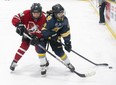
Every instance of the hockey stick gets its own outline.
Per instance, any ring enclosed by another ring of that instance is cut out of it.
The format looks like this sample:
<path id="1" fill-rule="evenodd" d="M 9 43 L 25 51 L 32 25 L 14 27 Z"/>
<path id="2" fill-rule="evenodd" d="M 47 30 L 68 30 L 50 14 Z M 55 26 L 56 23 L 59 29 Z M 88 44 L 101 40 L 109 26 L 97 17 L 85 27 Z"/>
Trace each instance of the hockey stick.
<path id="1" fill-rule="evenodd" d="M 106 63 L 98 63 L 100 64 L 95 63 L 92 61 L 86 58 L 78 53 L 71 49 L 71 51 L 82 58 L 95 65 L 96 66 L 110 66 Z M 63 42 L 57 41 L 59 43 L 63 45 L 64 46 L 66 45 L 62 43 Z M 55 42 L 56 42 L 56 41 L 55 40 Z"/>
<path id="2" fill-rule="evenodd" d="M 63 64 L 68 68 L 71 70 L 71 68 L 70 68 L 58 58 L 49 51 L 44 48 L 44 47 L 39 44 L 38 46 L 47 52 L 56 59 Z M 95 72 L 94 71 L 90 73 L 84 74 L 78 73 L 78 72 L 74 70 L 73 72 L 79 76 L 82 77 L 89 77 L 95 75 Z"/>
<path id="3" fill-rule="evenodd" d="M 38 46 L 48 53 L 56 59 L 63 64 L 68 68 L 71 70 L 71 68 L 70 68 L 58 58 L 53 54 L 49 51 L 39 44 L 38 45 Z M 77 74 L 79 76 L 84 78 L 85 77 L 89 77 L 95 75 L 95 72 L 94 71 L 90 73 L 84 74 L 78 73 L 78 72 L 74 70 L 73 73 Z M 31 40 L 33 39 L 30 37 L 25 33 L 23 33 L 24 35 L 25 36 Z"/>

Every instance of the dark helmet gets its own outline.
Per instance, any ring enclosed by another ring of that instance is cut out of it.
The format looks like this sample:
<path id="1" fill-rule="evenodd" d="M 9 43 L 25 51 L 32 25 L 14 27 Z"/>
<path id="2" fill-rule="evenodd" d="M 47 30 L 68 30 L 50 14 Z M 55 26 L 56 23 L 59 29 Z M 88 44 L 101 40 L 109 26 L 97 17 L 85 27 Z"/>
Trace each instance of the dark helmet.
<path id="1" fill-rule="evenodd" d="M 31 12 L 33 12 L 37 13 L 38 12 L 42 13 L 42 8 L 40 4 L 41 3 L 33 3 L 31 7 Z"/>
<path id="2" fill-rule="evenodd" d="M 53 13 L 57 13 L 64 12 L 64 8 L 59 4 L 57 4 L 53 6 L 52 9 Z"/>

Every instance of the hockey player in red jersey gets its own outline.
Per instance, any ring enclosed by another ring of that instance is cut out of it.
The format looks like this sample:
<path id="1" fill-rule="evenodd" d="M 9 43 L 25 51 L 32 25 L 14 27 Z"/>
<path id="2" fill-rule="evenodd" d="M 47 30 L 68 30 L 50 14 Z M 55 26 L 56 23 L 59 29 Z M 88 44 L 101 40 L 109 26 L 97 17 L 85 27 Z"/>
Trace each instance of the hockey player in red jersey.
<path id="1" fill-rule="evenodd" d="M 16 27 L 16 32 L 20 35 L 22 36 L 22 41 L 20 46 L 16 53 L 14 58 L 11 64 L 10 68 L 13 72 L 14 71 L 17 64 L 17 63 L 28 49 L 31 44 L 35 46 L 36 50 L 36 51 L 38 54 L 38 56 L 40 60 L 41 73 L 42 75 L 46 74 L 46 67 L 47 65 L 48 67 L 49 63 L 47 60 L 45 53 L 45 51 L 41 49 L 41 48 L 37 46 L 38 43 L 42 45 L 44 47 L 46 47 L 46 42 L 42 36 L 41 31 L 42 28 L 44 23 L 46 22 L 46 18 L 43 12 L 42 13 L 42 8 L 40 4 L 41 3 L 33 3 L 30 10 L 26 10 L 22 13 L 20 13 L 14 16 L 12 20 L 12 24 Z M 22 34 L 25 32 L 25 29 L 27 33 L 28 32 L 30 37 L 33 39 L 31 40 Z"/>

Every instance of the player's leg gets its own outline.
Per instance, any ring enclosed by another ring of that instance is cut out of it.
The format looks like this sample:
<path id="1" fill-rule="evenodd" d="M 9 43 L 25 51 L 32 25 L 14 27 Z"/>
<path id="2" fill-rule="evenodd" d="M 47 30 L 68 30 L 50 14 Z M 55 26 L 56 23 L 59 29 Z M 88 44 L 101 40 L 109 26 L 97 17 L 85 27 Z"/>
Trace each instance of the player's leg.
<path id="1" fill-rule="evenodd" d="M 22 41 L 22 42 L 20 46 L 15 55 L 10 67 L 11 70 L 14 71 L 16 66 L 17 66 L 17 63 L 25 53 L 28 49 L 30 45 L 30 40 L 28 38 L 24 38 L 23 36 Z"/>

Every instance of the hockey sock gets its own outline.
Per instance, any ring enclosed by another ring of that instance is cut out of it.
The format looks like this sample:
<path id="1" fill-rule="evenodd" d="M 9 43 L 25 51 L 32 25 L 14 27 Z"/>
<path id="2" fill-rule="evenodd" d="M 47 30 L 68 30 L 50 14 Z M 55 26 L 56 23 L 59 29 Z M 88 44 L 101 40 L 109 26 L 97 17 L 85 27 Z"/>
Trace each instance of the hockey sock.
<path id="1" fill-rule="evenodd" d="M 62 57 L 60 57 L 62 61 L 63 59 L 63 61 L 66 65 L 70 63 L 70 61 L 65 53 Z"/>
<path id="2" fill-rule="evenodd" d="M 17 51 L 14 58 L 14 61 L 18 62 L 20 59 L 22 57 L 29 47 L 29 43 L 25 41 L 23 42 L 22 42 L 20 47 Z"/>
<path id="3" fill-rule="evenodd" d="M 38 56 L 40 60 L 40 65 L 45 65 L 47 63 L 46 59 L 45 54 L 38 54 Z"/>

